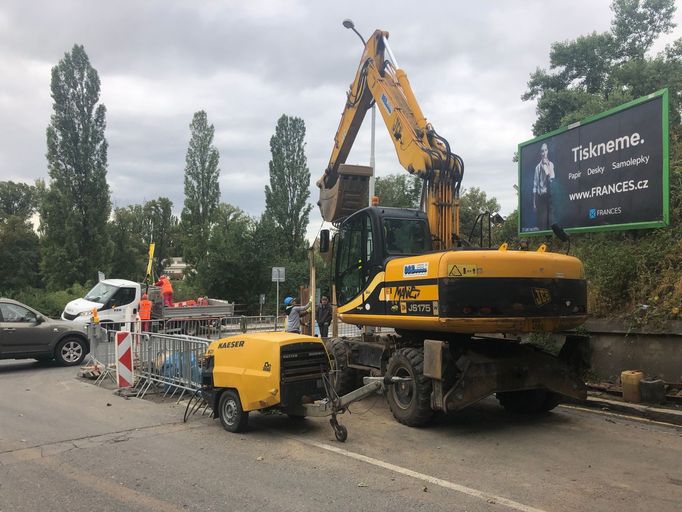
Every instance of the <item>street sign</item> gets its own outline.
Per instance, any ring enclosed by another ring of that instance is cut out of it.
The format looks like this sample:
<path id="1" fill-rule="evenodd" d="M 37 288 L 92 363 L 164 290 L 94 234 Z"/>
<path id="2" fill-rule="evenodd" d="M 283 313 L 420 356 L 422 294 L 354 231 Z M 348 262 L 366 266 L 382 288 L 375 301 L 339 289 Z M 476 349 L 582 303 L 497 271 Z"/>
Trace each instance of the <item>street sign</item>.
<path id="1" fill-rule="evenodd" d="M 272 267 L 272 282 L 284 282 L 285 280 L 285 267 Z"/>
<path id="2" fill-rule="evenodd" d="M 260 297 L 259 302 L 262 306 L 265 302 L 266 294 L 260 294 Z"/>

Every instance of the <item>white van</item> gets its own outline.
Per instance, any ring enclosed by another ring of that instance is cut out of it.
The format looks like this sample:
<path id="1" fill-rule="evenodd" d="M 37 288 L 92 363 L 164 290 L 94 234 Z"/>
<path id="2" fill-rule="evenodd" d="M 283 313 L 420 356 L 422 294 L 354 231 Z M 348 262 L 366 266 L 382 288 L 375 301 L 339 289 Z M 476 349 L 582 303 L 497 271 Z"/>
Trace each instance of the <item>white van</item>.
<path id="1" fill-rule="evenodd" d="M 172 307 L 164 307 L 162 302 L 161 289 L 155 286 L 146 286 L 132 281 L 121 279 L 106 279 L 97 283 L 83 298 L 75 299 L 67 304 L 61 316 L 62 320 L 69 320 L 85 324 L 92 322 L 92 309 L 98 309 L 99 322 L 120 324 L 136 320 L 142 293 L 142 285 L 147 290 L 149 298 L 153 303 L 152 314 L 152 319 L 170 319 L 177 320 L 210 317 L 216 318 L 234 315 L 234 304 L 223 300 L 207 298 L 207 304 L 186 306 L 182 303 L 177 303 Z"/>
<path id="2" fill-rule="evenodd" d="M 101 322 L 121 323 L 135 319 L 141 298 L 141 289 L 139 283 L 122 279 L 107 279 L 99 282 L 82 298 L 75 299 L 67 304 L 61 316 L 62 320 L 70 320 L 83 323 L 91 322 L 93 309 L 97 309 L 99 318 Z"/>

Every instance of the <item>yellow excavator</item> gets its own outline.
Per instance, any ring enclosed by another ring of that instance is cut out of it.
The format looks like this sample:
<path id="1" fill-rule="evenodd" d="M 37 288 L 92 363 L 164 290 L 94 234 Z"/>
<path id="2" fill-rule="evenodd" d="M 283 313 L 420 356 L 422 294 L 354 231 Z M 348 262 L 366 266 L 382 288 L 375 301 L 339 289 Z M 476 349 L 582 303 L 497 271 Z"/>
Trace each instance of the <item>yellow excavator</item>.
<path id="1" fill-rule="evenodd" d="M 341 394 L 355 388 L 362 374 L 381 375 L 401 382 L 388 388 L 387 399 L 397 421 L 413 426 L 425 424 L 436 410 L 455 411 L 494 393 L 506 409 L 519 412 L 549 411 L 564 397 L 585 398 L 586 390 L 577 370 L 587 339 L 570 333 L 557 357 L 518 340 L 523 333 L 557 333 L 578 327 L 587 319 L 587 292 L 583 264 L 575 257 L 547 251 L 543 244 L 538 251 L 510 250 L 505 243 L 497 249 L 468 247 L 459 235 L 459 193 L 464 171 L 464 162 L 426 119 L 417 102 L 405 72 L 399 68 L 388 44 L 388 32 L 376 30 L 367 42 L 342 114 L 329 164 L 317 184 L 320 190 L 319 205 L 323 218 L 337 228 L 330 245 L 330 231 L 321 230 L 320 252 L 332 251 L 333 283 L 339 320 L 348 324 L 394 328 L 395 333 L 377 335 L 367 331 L 359 337 L 334 339 L 328 344 L 336 365 L 335 385 Z M 367 111 L 376 103 L 404 169 L 424 180 L 420 210 L 377 206 L 366 207 L 371 167 L 344 164 Z"/>

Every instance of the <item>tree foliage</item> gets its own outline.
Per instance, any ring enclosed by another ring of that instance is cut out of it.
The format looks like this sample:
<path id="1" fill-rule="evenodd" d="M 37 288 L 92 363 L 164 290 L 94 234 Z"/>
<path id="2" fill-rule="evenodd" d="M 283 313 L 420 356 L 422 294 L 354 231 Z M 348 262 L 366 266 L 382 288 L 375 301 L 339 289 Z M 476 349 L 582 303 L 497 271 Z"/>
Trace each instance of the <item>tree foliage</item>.
<path id="1" fill-rule="evenodd" d="M 4 270 L 0 272 L 0 296 L 19 290 L 28 286 L 38 286 L 41 280 L 39 271 L 40 251 L 40 245 L 38 237 L 29 222 L 19 215 L 12 215 L 0 220 L 0 264 Z"/>
<path id="2" fill-rule="evenodd" d="M 277 122 L 275 133 L 270 139 L 271 159 L 269 163 L 270 184 L 265 186 L 266 206 L 265 215 L 270 217 L 276 225 L 286 250 L 290 254 L 297 254 L 305 245 L 304 239 L 312 206 L 307 203 L 309 196 L 310 175 L 305 154 L 305 123 L 301 118 L 282 115 Z"/>
<path id="3" fill-rule="evenodd" d="M 569 124 L 574 121 L 610 108 L 665 87 L 670 87 L 672 119 L 673 124 L 679 124 L 679 117 L 682 86 L 678 77 L 682 68 L 682 39 L 677 41 L 655 57 L 646 57 L 659 35 L 671 32 L 675 26 L 671 19 L 675 9 L 674 0 L 615 0 L 611 5 L 614 16 L 610 31 L 581 36 L 572 41 L 557 42 L 552 45 L 550 52 L 550 71 L 538 68 L 530 77 L 527 92 L 522 96 L 523 100 L 537 99 L 537 119 L 533 127 L 534 134 L 539 135 Z"/>
<path id="4" fill-rule="evenodd" d="M 500 205 L 495 197 L 488 198 L 487 194 L 478 187 L 473 187 L 465 190 L 461 195 L 460 200 L 460 229 L 461 237 L 468 241 L 471 238 L 472 243 L 477 243 L 482 221 L 483 223 L 484 236 L 487 236 L 488 224 L 488 217 L 485 215 L 485 222 L 478 215 L 488 212 L 494 214 L 500 212 Z"/>
<path id="5" fill-rule="evenodd" d="M 144 215 L 142 206 L 135 205 L 124 208 L 115 208 L 110 228 L 110 234 L 113 244 L 113 248 L 110 271 L 112 277 L 140 281 L 144 276 L 146 268 L 147 247 L 143 235 Z"/>
<path id="6" fill-rule="evenodd" d="M 383 177 L 376 178 L 375 185 L 375 194 L 379 199 L 379 203 L 384 206 L 411 208 L 419 208 L 421 199 L 422 186 L 424 182 L 422 179 L 416 176 L 411 176 L 403 172 L 404 173 L 393 174 Z"/>
<path id="7" fill-rule="evenodd" d="M 38 202 L 38 195 L 36 187 L 23 183 L 16 183 L 12 181 L 0 182 L 0 221 L 15 216 L 23 220 L 27 220 L 37 210 Z"/>
<path id="8" fill-rule="evenodd" d="M 178 224 L 178 220 L 172 213 L 173 202 L 163 196 L 157 199 L 149 201 L 143 206 L 143 213 L 146 224 L 144 233 L 146 233 L 145 242 L 147 244 L 154 242 L 155 246 L 153 274 L 156 276 L 162 275 L 164 267 L 170 260 L 174 246 L 174 233 Z"/>
<path id="9" fill-rule="evenodd" d="M 199 265 L 206 257 L 208 248 L 208 242 L 220 199 L 219 177 L 220 173 L 219 164 L 219 152 L 213 144 L 214 132 L 214 126 L 208 123 L 207 114 L 203 110 L 195 113 L 190 126 L 191 135 L 187 152 L 184 183 L 185 199 L 181 216 L 184 239 L 183 244 L 185 257 L 188 262 L 195 266 Z"/>
<path id="10" fill-rule="evenodd" d="M 47 283 L 54 287 L 63 287 L 93 278 L 97 271 L 106 268 L 110 248 L 106 227 L 110 212 L 110 196 L 107 181 L 107 152 L 105 106 L 99 103 L 100 83 L 97 71 L 92 67 L 83 46 L 75 45 L 52 70 L 51 93 L 54 102 L 50 125 L 47 129 L 47 155 L 50 183 L 41 205 L 41 226 L 44 244 L 42 267 Z"/>

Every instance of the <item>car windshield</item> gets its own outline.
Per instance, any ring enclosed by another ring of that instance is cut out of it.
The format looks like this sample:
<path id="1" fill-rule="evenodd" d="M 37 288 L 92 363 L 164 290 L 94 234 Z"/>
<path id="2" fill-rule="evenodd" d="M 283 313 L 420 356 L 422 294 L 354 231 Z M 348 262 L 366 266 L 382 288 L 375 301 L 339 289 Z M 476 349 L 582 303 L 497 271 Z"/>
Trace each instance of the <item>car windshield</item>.
<path id="1" fill-rule="evenodd" d="M 88 292 L 84 298 L 89 301 L 103 304 L 109 300 L 116 292 L 119 288 L 118 287 L 101 282 L 96 285 Z"/>

